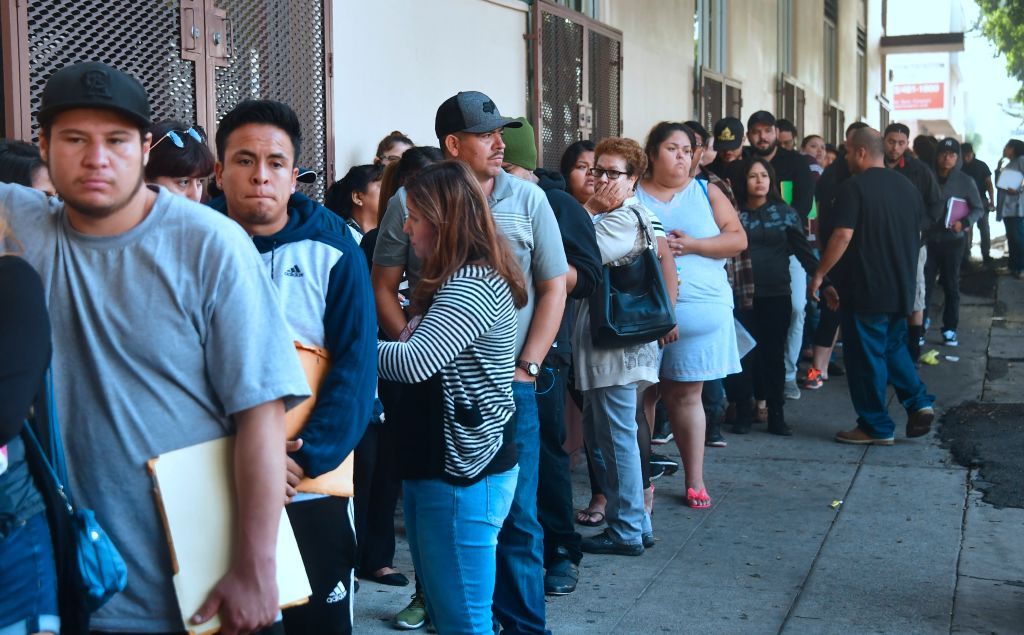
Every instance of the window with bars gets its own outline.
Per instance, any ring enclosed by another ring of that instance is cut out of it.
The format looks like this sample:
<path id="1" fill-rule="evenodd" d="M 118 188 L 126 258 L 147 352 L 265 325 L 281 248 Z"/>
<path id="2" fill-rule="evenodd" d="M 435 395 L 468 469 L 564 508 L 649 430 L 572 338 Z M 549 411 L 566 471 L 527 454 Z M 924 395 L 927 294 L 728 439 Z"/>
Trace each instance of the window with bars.
<path id="1" fill-rule="evenodd" d="M 547 169 L 557 169 L 562 154 L 567 146 L 581 139 L 597 140 L 621 134 L 622 34 L 577 12 L 545 0 L 534 3 L 532 18 L 531 80 L 530 87 L 532 119 L 537 136 L 539 163 Z"/>
<path id="2" fill-rule="evenodd" d="M 793 78 L 783 73 L 780 78 L 778 97 L 778 117 L 787 119 L 793 123 L 799 131 L 804 131 L 806 98 L 804 88 Z"/>
<path id="3" fill-rule="evenodd" d="M 858 116 L 862 119 L 866 117 L 867 113 L 868 88 L 867 49 L 867 34 L 864 28 L 859 26 L 857 29 L 857 61 L 858 83 L 858 95 L 857 102 Z"/>
<path id="4" fill-rule="evenodd" d="M 824 136 L 827 143 L 831 143 L 837 146 L 845 141 L 845 113 L 835 101 L 830 101 L 827 105 L 825 111 L 825 125 Z"/>
<path id="5" fill-rule="evenodd" d="M 286 102 L 298 112 L 303 131 L 304 148 L 297 163 L 316 170 L 322 177 L 315 186 L 305 186 L 308 193 L 319 198 L 331 167 L 325 158 L 330 152 L 329 71 L 325 49 L 329 40 L 328 2 L 321 0 L 296 0 L 270 3 L 260 0 L 55 0 L 48 2 L 27 2 L 22 14 L 5 10 L 0 39 L 25 52 L 25 59 L 12 64 L 12 54 L 4 46 L 3 78 L 20 92 L 5 91 L 3 107 L 11 134 L 38 141 L 36 116 L 47 79 L 56 70 L 81 61 L 98 60 L 137 76 L 149 93 L 154 120 L 175 119 L 204 126 L 212 139 L 218 119 L 242 98 L 271 98 Z"/>

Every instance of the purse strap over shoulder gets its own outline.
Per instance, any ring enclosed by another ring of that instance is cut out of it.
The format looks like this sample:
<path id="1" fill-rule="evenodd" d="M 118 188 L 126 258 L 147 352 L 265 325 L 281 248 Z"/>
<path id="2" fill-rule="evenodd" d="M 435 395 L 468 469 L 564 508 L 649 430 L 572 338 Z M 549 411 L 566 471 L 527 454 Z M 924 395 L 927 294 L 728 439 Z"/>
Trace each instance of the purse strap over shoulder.
<path id="1" fill-rule="evenodd" d="M 652 235 L 648 229 L 648 225 L 644 221 L 644 216 L 642 216 L 641 211 L 636 205 L 630 205 L 629 208 L 633 213 L 636 216 L 640 230 L 643 233 L 648 249 L 655 249 L 655 242 Z M 645 215 L 647 210 L 642 210 Z"/>

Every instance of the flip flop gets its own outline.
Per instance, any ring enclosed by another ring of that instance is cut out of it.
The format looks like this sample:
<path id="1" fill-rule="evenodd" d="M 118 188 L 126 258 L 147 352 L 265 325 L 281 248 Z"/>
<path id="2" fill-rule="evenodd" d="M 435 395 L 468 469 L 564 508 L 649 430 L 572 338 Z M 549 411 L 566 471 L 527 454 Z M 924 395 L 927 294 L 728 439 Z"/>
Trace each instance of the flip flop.
<path id="1" fill-rule="evenodd" d="M 575 519 L 576 523 L 583 526 L 596 527 L 605 523 L 605 512 L 600 511 L 584 509 L 576 511 Z M 592 520 L 597 516 L 601 517 L 597 520 Z"/>
<path id="2" fill-rule="evenodd" d="M 702 488 L 699 493 L 692 488 L 688 488 L 686 495 L 686 503 L 690 508 L 699 509 L 711 508 L 711 499 L 705 488 Z"/>

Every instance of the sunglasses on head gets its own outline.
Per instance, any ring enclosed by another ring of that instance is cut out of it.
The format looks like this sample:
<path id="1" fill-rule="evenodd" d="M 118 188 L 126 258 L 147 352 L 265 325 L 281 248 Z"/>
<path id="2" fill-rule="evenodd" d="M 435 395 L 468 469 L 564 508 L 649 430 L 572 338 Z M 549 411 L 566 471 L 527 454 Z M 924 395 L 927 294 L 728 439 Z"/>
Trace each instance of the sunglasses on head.
<path id="1" fill-rule="evenodd" d="M 186 134 L 197 142 L 202 144 L 204 141 L 202 136 L 193 126 L 185 130 L 170 130 L 153 144 L 150 149 L 151 150 L 161 143 L 166 139 L 170 139 L 173 144 L 179 148 L 184 148 L 184 140 L 180 134 Z"/>

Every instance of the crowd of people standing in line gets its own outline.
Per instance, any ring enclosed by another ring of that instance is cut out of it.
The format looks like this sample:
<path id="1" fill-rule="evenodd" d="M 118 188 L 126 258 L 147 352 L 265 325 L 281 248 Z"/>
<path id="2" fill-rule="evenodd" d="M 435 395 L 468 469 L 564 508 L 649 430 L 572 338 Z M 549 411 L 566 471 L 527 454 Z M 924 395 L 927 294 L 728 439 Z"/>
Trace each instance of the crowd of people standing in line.
<path id="1" fill-rule="evenodd" d="M 703 473 L 705 447 L 726 447 L 722 424 L 741 435 L 766 422 L 769 434 L 791 436 L 784 403 L 842 371 L 831 355 L 841 337 L 858 426 L 835 434 L 841 443 L 892 445 L 896 426 L 886 410 L 886 385 L 893 385 L 907 413 L 908 438 L 930 431 L 933 401 L 916 370 L 935 278 L 943 283 L 942 339 L 957 346 L 958 284 L 971 226 L 978 224 L 988 263 L 987 211 L 995 206 L 1007 226 L 1010 273 L 1024 272 L 1021 190 L 994 190 L 992 176 L 966 143 L 918 138 L 911 152 L 908 128 L 896 123 L 881 132 L 854 123 L 839 150 L 813 134 L 798 141 L 796 127 L 761 110 L 744 122 L 726 116 L 709 131 L 696 121 L 656 123 L 643 143 L 624 137 L 575 142 L 564 151 L 558 172 L 538 168 L 535 132 L 526 119 L 504 117 L 487 94 L 466 90 L 442 102 L 435 114 L 436 147 L 419 145 L 397 130 L 382 140 L 371 163 L 353 167 L 326 191 L 323 205 L 298 192 L 296 183 L 317 176 L 297 166 L 302 138 L 298 118 L 288 105 L 269 100 L 243 101 L 221 119 L 212 152 L 204 129 L 178 121 L 153 122 L 146 92 L 137 80 L 109 66 L 89 61 L 60 70 L 46 84 L 39 113 L 40 146 L 9 141 L 0 150 L 0 283 L 3 360 L 0 388 L 0 556 L 3 560 L 0 632 L 181 632 L 184 628 L 171 579 L 171 559 L 145 464 L 163 453 L 233 433 L 239 530 L 230 569 L 188 622 L 197 626 L 219 613 L 225 632 L 350 633 L 357 580 L 400 586 L 411 582 L 395 565 L 395 507 L 401 493 L 417 591 L 393 623 L 404 630 L 431 624 L 441 633 L 546 632 L 544 596 L 573 593 L 583 553 L 640 556 L 655 545 L 652 480 L 679 465 L 651 450 L 674 439 L 683 464 L 682 504 L 701 510 L 713 504 Z M 127 566 L 127 586 L 102 606 L 84 610 L 65 563 L 74 549 L 47 465 L 47 422 L 29 412 L 51 406 L 66 448 L 68 490 L 101 521 Z M 657 340 L 599 345 L 593 319 L 611 271 L 653 253 L 676 325 Z M 278 611 L 273 546 L 282 509 L 292 526 L 312 590 L 309 603 Z M 581 412 L 592 498 L 587 508 L 574 511 L 565 422 L 568 397 Z M 335 471 L 354 452 L 353 496 L 312 493 L 304 484 Z M 1001 170 L 1024 172 L 1024 142 L 1010 141 Z M 286 438 L 286 411 L 306 401 L 302 431 Z M 312 382 L 299 360 L 311 354 L 328 369 Z M 584 538 L 574 525 L 605 528 Z"/>

